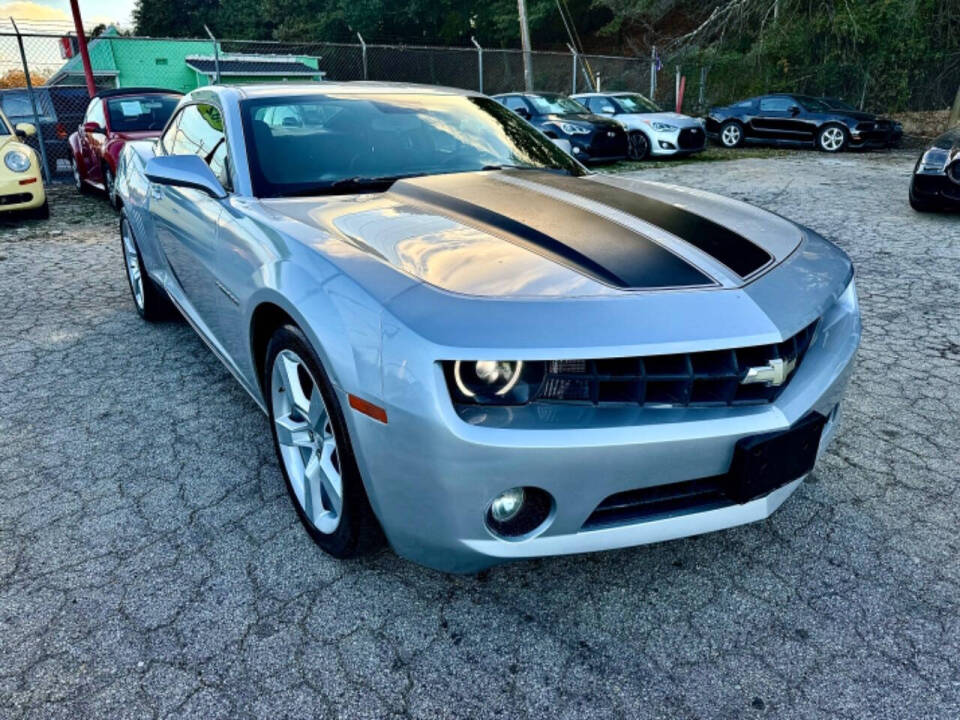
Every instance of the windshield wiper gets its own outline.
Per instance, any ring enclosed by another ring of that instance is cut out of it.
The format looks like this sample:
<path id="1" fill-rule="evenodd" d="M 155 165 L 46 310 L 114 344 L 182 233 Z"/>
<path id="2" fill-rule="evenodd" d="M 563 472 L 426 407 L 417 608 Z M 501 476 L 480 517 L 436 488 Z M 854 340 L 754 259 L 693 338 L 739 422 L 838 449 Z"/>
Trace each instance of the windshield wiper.
<path id="1" fill-rule="evenodd" d="M 420 175 L 420 173 L 384 176 L 359 176 L 343 178 L 327 183 L 284 194 L 289 197 L 334 194 L 340 191 L 349 190 L 360 190 L 381 191 L 386 190 L 399 180 Z"/>
<path id="2" fill-rule="evenodd" d="M 571 175 L 573 174 L 570 170 L 562 168 L 545 166 L 517 165 L 503 164 L 505 165 L 497 165 L 486 165 L 481 168 L 481 171 L 508 170 L 523 170 L 547 172 L 557 174 Z"/>

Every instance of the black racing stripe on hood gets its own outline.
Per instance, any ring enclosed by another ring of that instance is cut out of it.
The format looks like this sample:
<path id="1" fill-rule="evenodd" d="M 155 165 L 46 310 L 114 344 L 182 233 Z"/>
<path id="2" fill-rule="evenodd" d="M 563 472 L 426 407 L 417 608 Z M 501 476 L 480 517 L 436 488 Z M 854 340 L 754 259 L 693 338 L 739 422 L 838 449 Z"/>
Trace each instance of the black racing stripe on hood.
<path id="1" fill-rule="evenodd" d="M 577 194 L 629 214 L 637 218 L 657 226 L 708 254 L 743 278 L 750 275 L 769 263 L 773 259 L 768 252 L 745 237 L 715 222 L 693 212 L 653 198 L 600 182 L 563 176 L 545 174 L 537 177 L 536 182 Z"/>
<path id="2" fill-rule="evenodd" d="M 716 285 L 713 280 L 678 256 L 642 235 L 587 211 L 561 202 L 541 193 L 496 182 L 478 173 L 444 175 L 398 181 L 391 189 L 391 193 L 431 205 L 497 232 L 502 237 L 571 267 L 593 279 L 621 288 L 630 289 L 705 286 Z"/>

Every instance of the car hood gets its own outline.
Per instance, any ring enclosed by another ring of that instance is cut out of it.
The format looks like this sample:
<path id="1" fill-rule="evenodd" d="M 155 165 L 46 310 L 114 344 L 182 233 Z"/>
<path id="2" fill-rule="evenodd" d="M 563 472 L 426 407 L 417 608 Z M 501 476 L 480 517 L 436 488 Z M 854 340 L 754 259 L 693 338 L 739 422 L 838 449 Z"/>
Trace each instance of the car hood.
<path id="1" fill-rule="evenodd" d="M 584 113 L 572 113 L 570 114 L 549 114 L 538 116 L 542 122 L 567 122 L 600 126 L 615 126 L 618 124 L 607 116 Z"/>
<path id="2" fill-rule="evenodd" d="M 867 121 L 876 122 L 879 118 L 874 114 L 862 111 L 847 110 L 841 109 L 834 109 L 823 114 L 828 114 L 848 118 L 857 121 Z"/>
<path id="3" fill-rule="evenodd" d="M 680 113 L 672 112 L 652 112 L 648 113 L 632 113 L 615 116 L 625 121 L 650 123 L 655 121 L 667 123 L 681 128 L 696 127 L 701 127 L 700 121 L 692 117 Z"/>
<path id="4" fill-rule="evenodd" d="M 957 126 L 935 139 L 931 146 L 949 151 L 950 155 L 951 161 L 960 157 L 960 126 Z"/>
<path id="5" fill-rule="evenodd" d="M 343 256 L 333 239 L 418 281 L 458 294 L 493 297 L 566 297 L 625 294 L 640 291 L 734 288 L 743 286 L 776 266 L 794 252 L 805 236 L 798 226 L 780 217 L 741 202 L 708 193 L 652 182 L 598 175 L 579 178 L 538 171 L 491 171 L 422 177 L 398 181 L 385 193 L 350 196 L 262 200 L 264 208 L 297 221 L 299 238 L 323 237 L 322 249 L 330 256 Z"/>

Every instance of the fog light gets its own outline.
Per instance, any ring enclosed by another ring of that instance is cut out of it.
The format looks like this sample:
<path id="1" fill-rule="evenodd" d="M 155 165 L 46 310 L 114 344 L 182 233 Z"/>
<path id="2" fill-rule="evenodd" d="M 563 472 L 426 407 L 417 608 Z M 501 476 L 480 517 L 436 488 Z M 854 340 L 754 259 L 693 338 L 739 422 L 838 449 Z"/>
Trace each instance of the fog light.
<path id="1" fill-rule="evenodd" d="M 517 487 L 505 491 L 496 497 L 491 504 L 490 511 L 492 517 L 496 522 L 501 523 L 507 522 L 516 516 L 520 511 L 523 505 L 525 494 L 523 488 Z"/>
<path id="2" fill-rule="evenodd" d="M 581 151 L 579 147 L 573 147 L 573 153 L 576 154 L 580 154 Z"/>

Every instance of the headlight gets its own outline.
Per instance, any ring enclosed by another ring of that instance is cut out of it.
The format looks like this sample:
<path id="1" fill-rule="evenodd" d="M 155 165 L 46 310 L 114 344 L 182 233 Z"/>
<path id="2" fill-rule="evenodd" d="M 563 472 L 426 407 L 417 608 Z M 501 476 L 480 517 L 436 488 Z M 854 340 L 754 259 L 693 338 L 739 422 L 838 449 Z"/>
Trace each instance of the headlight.
<path id="1" fill-rule="evenodd" d="M 859 307 L 857 293 L 855 285 L 855 280 L 851 279 L 847 287 L 838 299 L 838 304 L 850 312 L 857 312 Z"/>
<path id="2" fill-rule="evenodd" d="M 24 152 L 17 150 L 11 150 L 4 155 L 4 162 L 7 168 L 14 172 L 25 172 L 30 169 L 31 162 L 30 157 Z"/>
<path id="3" fill-rule="evenodd" d="M 931 148 L 924 153 L 920 161 L 918 172 L 929 174 L 943 174 L 949 158 L 949 152 L 941 148 Z"/>
<path id="4" fill-rule="evenodd" d="M 521 361 L 490 360 L 474 361 L 462 361 L 444 362 L 444 370 L 451 396 L 456 404 L 483 404 L 510 405 L 525 404 L 531 400 L 539 386 L 544 374 L 543 362 L 526 363 Z"/>
<path id="5" fill-rule="evenodd" d="M 658 121 L 653 121 L 651 124 L 654 129 L 661 132 L 672 132 L 678 130 L 678 127 L 670 124 Z"/>
<path id="6" fill-rule="evenodd" d="M 590 134 L 591 129 L 587 127 L 575 125 L 570 123 L 559 123 L 558 126 L 562 132 L 568 135 L 583 135 Z"/>

